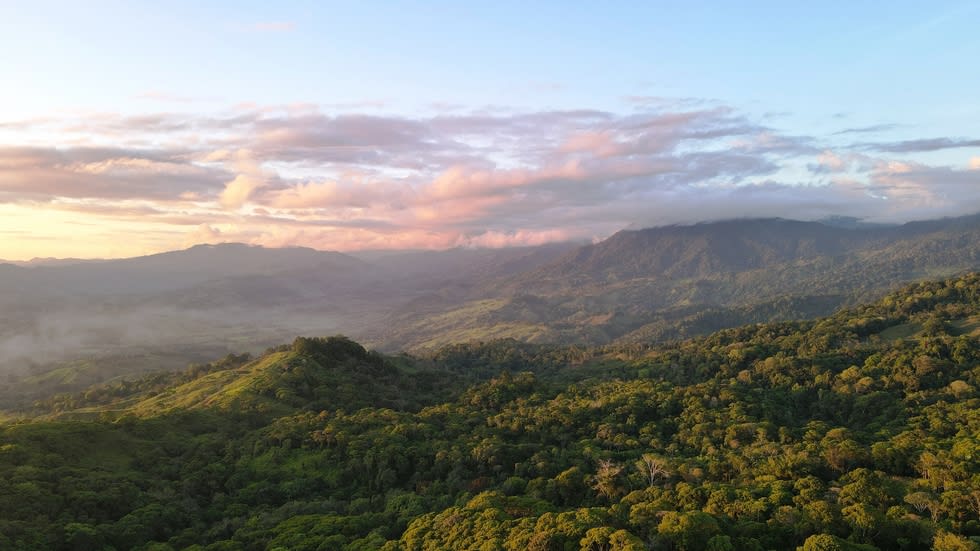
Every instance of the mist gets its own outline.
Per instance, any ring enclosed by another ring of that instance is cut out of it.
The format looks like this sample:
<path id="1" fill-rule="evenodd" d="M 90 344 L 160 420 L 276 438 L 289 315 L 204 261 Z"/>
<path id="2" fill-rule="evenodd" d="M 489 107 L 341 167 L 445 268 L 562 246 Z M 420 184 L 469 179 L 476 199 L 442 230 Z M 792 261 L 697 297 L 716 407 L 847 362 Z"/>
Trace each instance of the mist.
<path id="1" fill-rule="evenodd" d="M 292 341 L 297 336 L 345 335 L 384 352 L 431 350 L 450 343 L 499 338 L 547 342 L 598 344 L 629 337 L 628 333 L 667 335 L 648 327 L 704 310 L 753 305 L 768 299 L 767 288 L 788 295 L 807 296 L 820 287 L 825 295 L 864 288 L 871 269 L 878 289 L 929 274 L 944 274 L 974 268 L 980 236 L 980 215 L 917 224 L 880 226 L 849 221 L 847 229 L 834 223 L 795 223 L 793 238 L 774 220 L 701 226 L 681 226 L 659 233 L 671 252 L 656 253 L 656 244 L 614 238 L 589 244 L 570 242 L 496 249 L 458 248 L 440 251 L 381 251 L 345 254 L 302 248 L 272 249 L 236 244 L 202 246 L 151 256 L 96 262 L 42 262 L 27 266 L 1 266 L 0 283 L 0 401 L 38 394 L 81 390 L 91 384 L 158 371 L 172 371 L 234 353 L 259 354 L 268 347 Z M 813 190 L 813 203 L 793 205 L 792 211 L 824 215 L 823 191 Z M 819 266 L 833 266 L 843 274 L 836 283 L 819 276 Z M 700 213 L 710 219 L 738 211 L 707 209 Z M 785 205 L 773 199 L 765 213 L 777 216 Z M 765 279 L 770 267 L 786 274 L 776 282 Z M 697 207 L 679 201 L 676 217 Z M 845 298 L 820 298 L 821 309 Z M 763 264 L 742 266 L 738 261 L 754 257 Z M 743 283 L 729 276 L 746 269 Z M 757 198 L 764 190 L 737 191 Z M 634 272 L 645 261 L 646 271 Z"/>

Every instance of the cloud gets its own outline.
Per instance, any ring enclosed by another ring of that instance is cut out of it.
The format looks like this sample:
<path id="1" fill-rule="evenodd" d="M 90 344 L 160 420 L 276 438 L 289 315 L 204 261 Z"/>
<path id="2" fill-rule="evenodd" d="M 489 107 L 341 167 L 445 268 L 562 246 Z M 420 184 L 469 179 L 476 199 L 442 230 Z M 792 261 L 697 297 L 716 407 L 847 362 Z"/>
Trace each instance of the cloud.
<path id="1" fill-rule="evenodd" d="M 818 154 L 815 162 L 808 164 L 807 167 L 813 174 L 837 174 L 851 172 L 866 172 L 872 169 L 878 162 L 874 158 L 867 155 L 850 152 L 843 153 L 829 149 L 825 149 Z"/>
<path id="2" fill-rule="evenodd" d="M 270 170 L 263 169 L 262 164 L 254 158 L 253 152 L 247 149 L 240 149 L 233 152 L 220 150 L 204 158 L 222 161 L 237 173 L 234 178 L 226 183 L 218 198 L 218 203 L 223 207 L 230 210 L 236 210 L 242 207 L 262 188 L 268 186 L 270 181 L 277 180 L 279 176 Z"/>
<path id="3" fill-rule="evenodd" d="M 423 116 L 332 112 L 308 103 L 279 106 L 241 105 L 209 114 L 149 113 L 135 116 L 99 112 L 13 123 L 7 135 L 20 141 L 0 147 L 0 202 L 40 212 L 74 212 L 87 223 L 153 224 L 145 239 L 175 247 L 190 241 L 225 240 L 270 245 L 301 245 L 333 249 L 475 246 L 502 246 L 608 235 L 624 227 L 756 216 L 815 218 L 838 214 L 892 221 L 980 211 L 980 163 L 975 158 L 954 166 L 920 164 L 907 158 L 908 153 L 973 146 L 976 141 L 959 138 L 923 139 L 840 147 L 832 136 L 791 136 L 733 109 L 710 102 L 637 100 L 635 109 L 624 113 L 591 109 L 520 112 L 496 108 L 471 111 L 460 109 Z M 847 129 L 836 134 L 887 130 L 890 125 Z M 60 147 L 50 147 L 48 136 L 60 135 Z"/>
<path id="4" fill-rule="evenodd" d="M 833 133 L 833 135 L 860 134 L 867 133 L 875 133 L 889 131 L 900 127 L 900 125 L 892 123 L 887 123 L 883 124 L 880 124 L 862 127 L 857 127 L 847 128 Z"/>
<path id="5" fill-rule="evenodd" d="M 188 247 L 199 244 L 214 244 L 226 242 L 222 234 L 221 230 L 207 223 L 201 223 L 194 230 L 187 234 L 183 242 L 183 247 Z"/>
<path id="6" fill-rule="evenodd" d="M 31 147 L 0 147 L 0 200 L 49 200 L 56 197 L 121 199 L 141 198 L 163 200 L 177 200 L 182 193 L 192 193 L 211 197 L 220 187 L 225 174 L 219 169 L 192 164 L 183 159 L 178 151 L 143 150 L 116 148 L 95 148 L 87 147 L 62 149 Z"/>
<path id="7" fill-rule="evenodd" d="M 220 193 L 219 200 L 220 204 L 226 208 L 231 209 L 239 209 L 245 204 L 256 190 L 264 185 L 261 180 L 253 176 L 242 174 L 238 174 L 234 179 L 227 183 L 224 190 Z"/>
<path id="8" fill-rule="evenodd" d="M 279 209 L 342 209 L 349 208 L 364 209 L 383 204 L 394 209 L 402 208 L 410 201 L 414 193 L 408 186 L 400 186 L 391 182 L 372 181 L 365 177 L 358 178 L 347 174 L 343 181 L 301 182 L 269 193 L 265 202 L 271 207 Z"/>
<path id="9" fill-rule="evenodd" d="M 827 150 L 821 153 L 817 159 L 817 163 L 809 165 L 812 172 L 819 173 L 837 173 L 847 171 L 850 165 L 850 160 L 832 151 Z"/>
<path id="10" fill-rule="evenodd" d="M 929 152 L 947 149 L 966 148 L 980 147 L 980 139 L 954 138 L 944 138 L 935 138 L 908 140 L 904 141 L 859 144 L 859 147 L 869 150 L 873 150 L 890 153 L 906 153 Z"/>
<path id="11" fill-rule="evenodd" d="M 553 242 L 568 241 L 576 237 L 573 233 L 565 229 L 537 230 L 518 229 L 511 231 L 487 231 L 474 235 L 460 236 L 454 246 L 461 247 L 486 248 L 499 248 L 521 246 L 535 246 Z"/>

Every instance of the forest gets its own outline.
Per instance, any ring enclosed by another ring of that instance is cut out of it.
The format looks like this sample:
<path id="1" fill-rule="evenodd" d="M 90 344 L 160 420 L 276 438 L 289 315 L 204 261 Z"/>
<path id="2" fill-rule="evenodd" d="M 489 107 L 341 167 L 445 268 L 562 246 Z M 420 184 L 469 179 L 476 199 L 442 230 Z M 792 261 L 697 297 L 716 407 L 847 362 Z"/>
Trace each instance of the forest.
<path id="1" fill-rule="evenodd" d="M 302 337 L 254 357 L 242 353 L 176 372 L 154 374 L 45 398 L 22 410 L 5 412 L 0 429 L 0 549 L 109 550 L 541 550 L 917 550 L 960 551 L 980 548 L 980 274 L 915 284 L 871 302 L 815 320 L 756 324 L 666 343 L 628 342 L 595 347 L 542 345 L 506 340 L 447 346 L 428 353 L 383 355 L 344 337 Z"/>

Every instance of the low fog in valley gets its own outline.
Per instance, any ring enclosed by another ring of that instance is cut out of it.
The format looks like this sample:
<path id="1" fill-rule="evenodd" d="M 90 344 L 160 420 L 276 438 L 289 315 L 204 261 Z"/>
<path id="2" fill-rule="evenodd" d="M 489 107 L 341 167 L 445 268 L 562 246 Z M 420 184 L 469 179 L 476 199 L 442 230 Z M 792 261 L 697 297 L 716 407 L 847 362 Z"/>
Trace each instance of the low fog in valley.
<path id="1" fill-rule="evenodd" d="M 734 221 L 621 232 L 597 244 L 556 243 L 531 247 L 429 251 L 380 251 L 346 254 L 302 248 L 271 249 L 237 244 L 199 245 L 186 250 L 129 259 L 97 261 L 42 261 L 0 265 L 0 371 L 8 399 L 56 390 L 74 390 L 105 380 L 159 370 L 174 370 L 232 353 L 257 353 L 300 336 L 345 334 L 371 347 L 390 352 L 434 350 L 446 344 L 507 338 L 543 343 L 586 344 L 662 341 L 768 319 L 797 319 L 827 314 L 860 296 L 876 295 L 918 277 L 953 274 L 977 267 L 980 218 L 973 216 L 894 226 L 865 225 L 842 217 L 822 222 L 793 222 L 776 219 Z"/>

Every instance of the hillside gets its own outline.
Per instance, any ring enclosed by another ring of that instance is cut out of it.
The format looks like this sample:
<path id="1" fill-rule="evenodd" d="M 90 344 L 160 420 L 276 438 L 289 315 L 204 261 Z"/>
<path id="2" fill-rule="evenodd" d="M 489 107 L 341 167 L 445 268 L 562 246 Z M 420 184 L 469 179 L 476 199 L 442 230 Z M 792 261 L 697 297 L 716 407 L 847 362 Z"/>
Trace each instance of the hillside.
<path id="1" fill-rule="evenodd" d="M 342 336 L 321 338 L 297 337 L 292 344 L 271 348 L 254 360 L 248 354 L 227 356 L 220 361 L 194 365 L 183 371 L 157 374 L 92 387 L 82 393 L 63 393 L 35 403 L 34 413 L 80 419 L 110 415 L 116 417 L 130 415 L 149 417 L 180 411 L 207 410 L 225 412 L 252 412 L 267 416 L 285 415 L 300 410 L 314 411 L 339 409 L 354 410 L 364 407 L 417 408 L 419 403 L 436 399 L 453 378 L 450 374 L 415 368 L 396 359 L 383 357 Z"/>
<path id="2" fill-rule="evenodd" d="M 619 232 L 605 241 L 581 247 L 554 261 L 497 283 L 487 292 L 461 303 L 432 297 L 396 312 L 380 341 L 386 349 L 423 348 L 490 337 L 510 337 L 537 342 L 600 344 L 619 341 L 681 338 L 748 323 L 809 318 L 830 314 L 838 307 L 881 295 L 908 282 L 957 274 L 980 268 L 980 217 L 974 216 L 889 227 L 836 227 L 817 222 L 801 222 L 777 219 L 733 221 Z"/>
<path id="3" fill-rule="evenodd" d="M 464 296 L 490 279 L 511 275 L 553 259 L 570 249 L 571 245 L 558 244 L 526 248 L 366 254 L 361 258 L 303 248 L 275 249 L 225 244 L 196 246 L 186 250 L 128 259 L 80 262 L 43 260 L 20 266 L 0 265 L 0 408 L 27 403 L 45 393 L 77 390 L 95 382 L 139 375 L 153 369 L 181 369 L 189 363 L 232 352 L 257 352 L 299 334 L 371 334 L 393 310 L 433 293 L 446 297 Z"/>
<path id="4" fill-rule="evenodd" d="M 521 248 L 359 253 L 355 256 L 307 249 L 269 249 L 232 244 L 205 246 L 140 258 L 78 263 L 37 262 L 30 267 L 0 266 L 0 407 L 19 407 L 49 393 L 77 391 L 95 382 L 132 377 L 160 368 L 176 369 L 227 353 L 254 353 L 299 335 L 344 334 L 386 352 L 435 350 L 446 344 L 508 338 L 534 343 L 596 345 L 682 339 L 748 323 L 808 319 L 833 313 L 837 308 L 878 297 L 909 282 L 953 275 L 980 268 L 980 215 L 894 226 L 867 226 L 851 222 L 801 222 L 777 219 L 741 220 L 620 232 L 602 242 L 587 245 L 557 244 Z"/>
<path id="5" fill-rule="evenodd" d="M 292 550 L 563 549 L 663 549 L 696 551 L 723 549 L 976 549 L 980 538 L 980 274 L 921 283 L 819 320 L 749 325 L 667 345 L 635 344 L 591 348 L 546 346 L 509 341 L 447 347 L 424 357 L 384 357 L 344 338 L 299 339 L 254 359 L 236 355 L 180 373 L 162 374 L 39 403 L 35 419 L 0 425 L 0 545 L 5 549 L 288 549 Z"/>
<path id="6" fill-rule="evenodd" d="M 528 275 L 527 283 L 546 285 L 555 280 L 567 280 L 581 284 L 610 283 L 633 279 L 657 277 L 675 279 L 704 278 L 723 273 L 749 271 L 787 262 L 802 261 L 818 257 L 836 256 L 862 248 L 881 245 L 888 240 L 881 230 L 852 230 L 829 226 L 816 222 L 804 222 L 776 219 L 722 221 L 715 223 L 621 231 L 599 243 L 585 246 L 565 257 Z"/>

